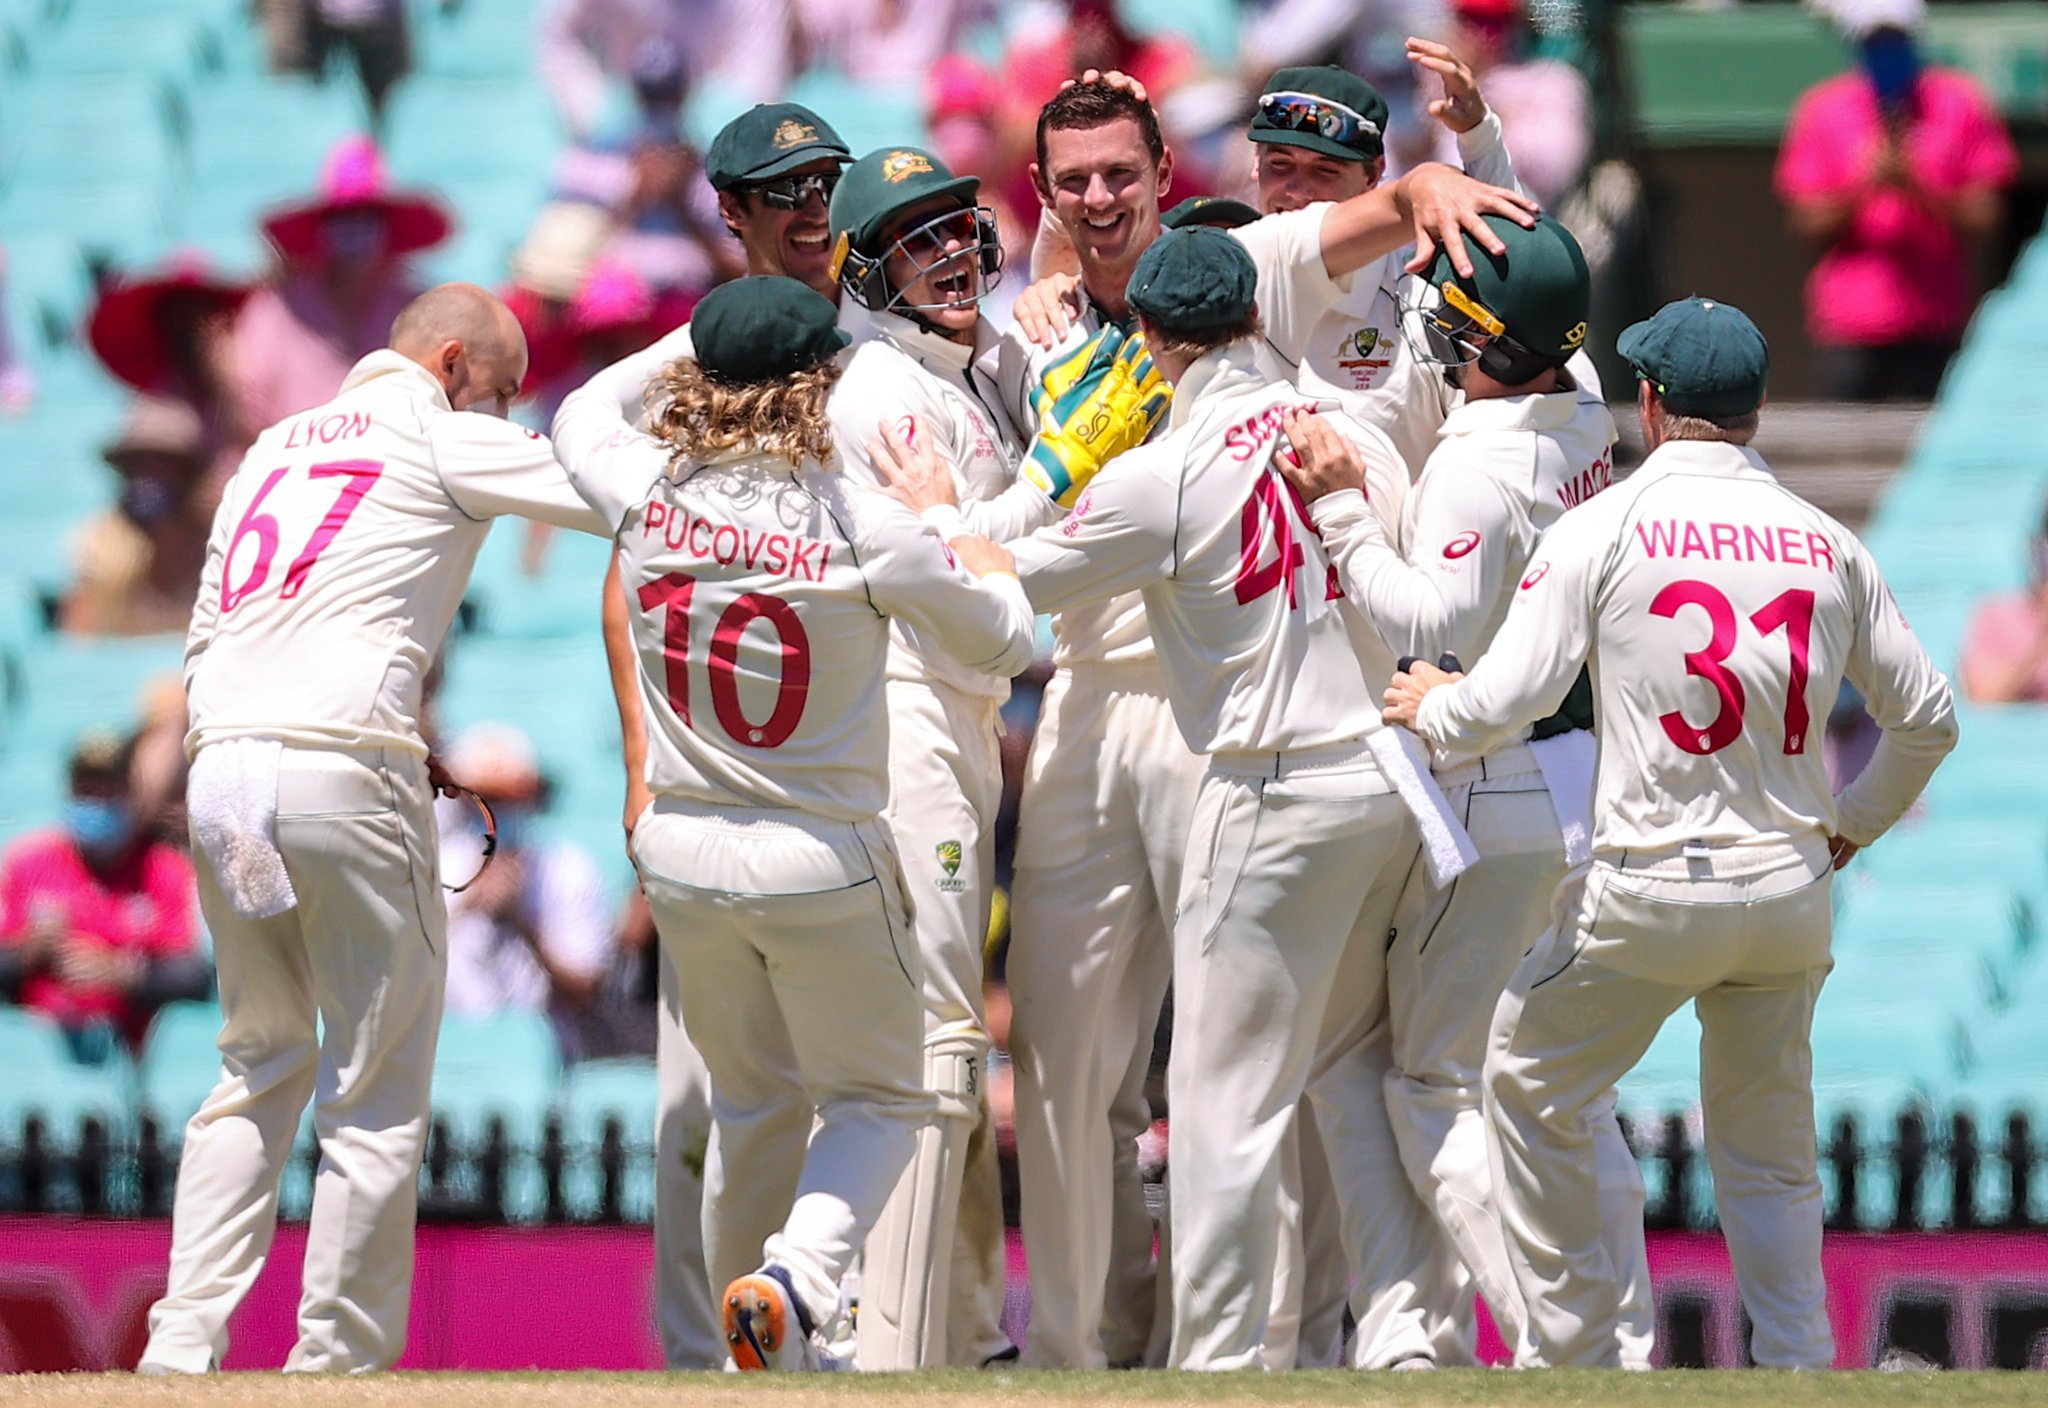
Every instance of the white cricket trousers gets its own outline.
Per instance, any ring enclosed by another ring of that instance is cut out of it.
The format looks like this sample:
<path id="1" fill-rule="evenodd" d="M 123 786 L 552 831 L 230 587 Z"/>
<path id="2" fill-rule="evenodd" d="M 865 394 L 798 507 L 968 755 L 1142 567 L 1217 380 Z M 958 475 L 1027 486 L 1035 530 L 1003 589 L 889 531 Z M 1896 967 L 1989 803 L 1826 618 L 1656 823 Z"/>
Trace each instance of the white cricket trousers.
<path id="1" fill-rule="evenodd" d="M 1433 885 L 1423 864 L 1414 866 L 1396 918 L 1396 936 L 1388 956 L 1388 989 L 1394 1063 L 1386 1082 L 1389 1113 L 1409 1178 L 1470 1272 L 1510 1347 L 1516 1346 L 1525 1322 L 1524 1307 L 1508 1261 L 1489 1165 L 1481 1086 L 1488 1036 L 1500 997 L 1525 956 L 1543 939 L 1568 869 L 1556 811 L 1534 756 L 1518 745 L 1438 773 L 1446 797 L 1481 857 L 1447 887 Z M 1609 1253 L 1623 1277 L 1621 1360 L 1628 1367 L 1649 1368 L 1655 1325 L 1642 1223 L 1644 1191 L 1639 1168 L 1615 1117 L 1611 1091 L 1589 1108 Z"/>
<path id="2" fill-rule="evenodd" d="M 286 913 L 258 921 L 242 918 L 230 907 L 203 852 L 194 852 L 202 912 L 213 936 L 223 1014 L 221 1079 L 186 1127 L 173 1215 L 173 1239 L 167 1292 L 152 1310 L 143 1366 L 202 1373 L 227 1354 L 229 1321 L 265 1263 L 275 1229 L 279 1181 L 309 1098 L 321 1152 L 311 1209 L 296 1341 L 286 1370 L 361 1371 L 390 1368 L 403 1350 L 412 1284 L 418 1171 L 428 1128 L 430 1081 L 446 977 L 445 910 L 439 886 L 437 836 L 424 760 L 396 750 L 354 752 L 286 747 L 281 755 L 276 839 L 299 903 Z"/>
<path id="3" fill-rule="evenodd" d="M 719 1305 L 706 1268 L 703 1238 L 703 1171 L 711 1128 L 710 1078 L 703 1059 L 688 1036 L 682 1021 L 680 983 L 674 963 L 665 944 L 658 953 L 656 1158 L 655 1179 L 656 1320 L 666 1366 L 672 1370 L 712 1370 L 722 1366 L 726 1353 Z"/>
<path id="4" fill-rule="evenodd" d="M 940 1036 L 939 1028 L 970 1023 L 984 1050 L 974 1058 L 981 1071 L 986 1069 L 985 949 L 995 882 L 995 826 L 1001 803 L 1001 700 L 935 683 L 890 679 L 885 686 L 890 728 L 890 801 L 884 815 L 897 846 L 917 946 L 922 956 L 926 1037 Z M 997 1150 L 984 1081 L 977 1078 L 976 1121 L 964 1137 L 964 1155 L 945 1176 L 959 1179 L 958 1211 L 945 1278 L 943 1364 L 971 1368 L 1010 1346 L 1000 1327 L 1006 1284 L 1005 1234 Z M 869 1285 L 875 1266 L 863 1267 L 863 1296 L 879 1288 Z M 915 1299 L 915 1292 L 903 1287 L 895 1297 Z"/>
<path id="5" fill-rule="evenodd" d="M 680 979 L 683 1020 L 711 1075 L 713 1129 L 705 1169 L 704 1236 L 706 1266 L 714 1292 L 769 1262 L 784 1267 L 816 1325 L 834 1318 L 843 1277 L 910 1155 L 917 1128 L 929 1118 L 933 1102 L 921 1085 L 920 963 L 910 936 L 894 853 L 885 825 L 830 822 L 790 809 L 723 808 L 661 796 L 637 823 L 631 846 L 658 931 Z"/>
<path id="6" fill-rule="evenodd" d="M 1151 1122 L 1143 1092 L 1161 1007 L 1172 973 L 1172 923 L 1193 807 L 1205 765 L 1187 746 L 1175 723 L 1158 662 L 1149 660 L 1118 664 L 1090 663 L 1058 670 L 1046 688 L 1021 802 L 1008 961 L 1021 1218 L 1031 1292 L 1031 1315 L 1022 1361 L 1028 1367 L 1085 1369 L 1142 1360 L 1154 1326 L 1153 1228 L 1137 1166 L 1136 1142 Z"/>
<path id="7" fill-rule="evenodd" d="M 1834 1360 L 1821 1267 L 1822 1195 L 1817 1173 L 1809 1037 L 1815 999 L 1830 968 L 1831 873 L 1824 839 L 1693 848 L 1599 859 L 1561 899 L 1555 932 L 1519 967 L 1499 1007 L 1485 1069 L 1486 1104 L 1503 1227 L 1529 1318 L 1518 1364 L 1616 1366 L 1621 1287 L 1604 1232 L 1594 1120 L 1611 1085 L 1638 1061 L 1668 1015 L 1692 999 L 1702 1027 L 1701 1074 L 1706 1148 L 1721 1224 L 1753 1333 L 1753 1360 L 1765 1367 L 1821 1369 Z"/>
<path id="8" fill-rule="evenodd" d="M 1310 1090 L 1339 1198 L 1344 1243 L 1358 1283 L 1354 1305 L 1364 1336 L 1387 1307 L 1373 1292 L 1411 1275 L 1433 1229 L 1402 1175 L 1384 1105 L 1385 946 L 1395 904 L 1418 844 L 1415 822 L 1358 741 L 1315 750 L 1216 756 L 1199 790 L 1175 929 L 1175 1024 L 1169 1076 L 1174 1327 L 1169 1363 L 1182 1369 L 1260 1368 L 1273 1292 L 1280 1223 L 1282 1149 L 1302 1094 Z"/>

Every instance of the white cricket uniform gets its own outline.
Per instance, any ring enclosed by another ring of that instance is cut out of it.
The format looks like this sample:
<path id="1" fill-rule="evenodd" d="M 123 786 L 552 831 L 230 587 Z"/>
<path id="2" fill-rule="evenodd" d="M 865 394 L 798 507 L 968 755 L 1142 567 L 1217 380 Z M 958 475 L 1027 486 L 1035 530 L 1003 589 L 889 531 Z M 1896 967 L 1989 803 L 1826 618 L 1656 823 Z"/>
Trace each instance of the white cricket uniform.
<path id="1" fill-rule="evenodd" d="M 1270 216 L 1230 231 L 1251 254 L 1259 273 L 1259 306 L 1269 350 L 1306 394 L 1333 400 L 1355 418 L 1386 432 L 1412 473 L 1420 473 L 1446 415 L 1459 398 L 1436 367 L 1418 360 L 1403 333 L 1397 293 L 1412 246 L 1382 257 L 1342 277 L 1332 277 L 1321 257 L 1321 226 L 1333 204 L 1325 202 Z M 1490 113 L 1477 127 L 1457 139 L 1462 166 L 1474 179 L 1512 189 L 1520 189 L 1497 115 Z M 1578 357 L 1572 370 L 1592 389 L 1590 362 Z"/>
<path id="2" fill-rule="evenodd" d="M 996 818 L 1001 805 L 1000 710 L 1010 691 L 1009 678 L 964 668 L 914 627 L 898 620 L 892 628 L 888 670 L 891 802 L 886 814 L 912 898 L 914 931 L 923 956 L 927 1034 L 969 1058 L 932 1067 L 964 1077 L 964 1091 L 940 1091 L 940 1120 L 953 1111 L 964 1146 L 951 1154 L 935 1146 L 911 1166 L 871 1244 L 861 1280 L 861 1364 L 862 1368 L 977 1367 L 1010 1344 L 1000 1328 L 1006 1273 L 1000 1175 L 985 1086 L 984 948 L 994 888 Z M 972 345 L 946 338 L 895 312 L 865 312 L 858 342 L 829 404 L 849 478 L 872 485 L 881 480 L 865 449 L 885 422 L 914 442 L 928 442 L 952 469 L 957 496 L 977 507 L 977 532 L 1000 542 L 1059 517 L 1059 508 L 1015 474 L 1023 443 L 997 387 L 1002 346 L 986 320 L 977 323 Z M 948 1245 L 933 1252 L 912 1246 L 927 1225 Z"/>
<path id="3" fill-rule="evenodd" d="M 221 1080 L 187 1126 L 175 1207 L 168 1291 L 152 1310 L 144 1365 L 199 1373 L 225 1356 L 229 1319 L 263 1266 L 274 1229 L 278 1181 L 310 1097 L 323 1156 L 313 1199 L 293 1370 L 389 1368 L 403 1349 L 411 1284 L 416 1177 L 428 1125 L 429 1085 L 446 977 L 446 918 L 419 715 L 422 688 L 494 517 L 515 514 L 590 532 L 603 528 L 565 479 L 546 439 L 491 417 L 453 412 L 438 381 L 412 360 L 380 350 L 354 366 L 335 400 L 266 429 L 224 491 L 190 628 L 185 666 L 195 832 L 231 832 L 220 858 L 199 846 L 200 902 L 214 940 L 224 1018 Z M 268 907 L 248 867 L 262 855 L 283 888 Z"/>
<path id="4" fill-rule="evenodd" d="M 667 448 L 629 428 L 621 409 L 645 375 L 644 354 L 610 369 L 564 401 L 555 428 L 574 484 L 615 529 L 630 603 L 648 736 L 648 782 L 657 799 L 634 830 L 633 851 L 663 941 L 681 974 L 683 1018 L 712 1075 L 714 1128 L 706 1175 L 706 1260 L 714 1287 L 771 1262 L 785 1268 L 816 1327 L 834 1318 L 842 1279 L 933 1111 L 920 1075 L 920 960 L 908 931 L 908 910 L 889 832 L 878 819 L 889 793 L 883 675 L 890 617 L 905 618 L 974 668 L 1013 673 L 1031 659 L 1031 610 L 1010 578 L 973 579 L 914 515 L 828 470 L 746 455 L 721 456 L 670 478 Z"/>
<path id="5" fill-rule="evenodd" d="M 1404 893 L 1387 961 L 1393 1064 L 1387 1083 L 1389 1110 L 1408 1174 L 1476 1281 L 1511 1345 L 1525 1320 L 1494 1206 L 1481 1104 L 1481 1075 L 1493 1011 L 1517 965 L 1546 931 L 1555 893 L 1570 867 L 1560 818 L 1570 817 L 1582 844 L 1589 824 L 1594 736 L 1558 721 L 1543 741 L 1514 740 L 1481 756 L 1437 752 L 1434 772 L 1482 858 L 1446 887 L 1417 867 Z M 1462 403 L 1450 410 L 1437 446 L 1409 499 L 1398 553 L 1357 493 L 1328 494 L 1309 508 L 1353 599 L 1396 653 L 1434 660 L 1447 651 L 1469 666 L 1483 656 L 1543 531 L 1611 482 L 1614 423 L 1604 403 L 1581 389 Z M 1593 1116 L 1611 1253 L 1625 1280 L 1623 1362 L 1647 1368 L 1655 1325 L 1643 1239 L 1641 1175 L 1610 1107 Z"/>
<path id="6" fill-rule="evenodd" d="M 1496 1015 L 1484 1076 L 1501 1217 L 1528 1316 L 1522 1364 L 1615 1365 L 1620 1288 L 1605 1240 L 1589 1108 L 1638 1060 L 1669 1013 L 1693 999 L 1702 1025 L 1702 1098 L 1716 1199 L 1761 1366 L 1826 1368 L 1834 1359 L 1820 1263 L 1821 1211 L 1810 1081 L 1809 1024 L 1830 951 L 1830 834 L 1868 845 L 1906 810 L 1957 737 L 1950 690 L 1902 618 L 1868 552 L 1846 529 L 1780 486 L 1754 451 L 1721 442 L 1660 445 L 1631 478 L 1559 520 L 1538 547 L 1491 647 L 1465 679 L 1428 694 L 1416 730 L 1435 745 L 1470 753 L 1503 747 L 1559 700 L 1584 661 L 1592 671 L 1600 730 L 1592 866 L 1559 894 L 1556 928 L 1518 968 Z M 1838 800 L 1831 795 L 1818 734 L 1845 675 L 1862 693 L 1883 734 L 1871 763 Z"/>
<path id="7" fill-rule="evenodd" d="M 1364 1037 L 1383 1017 L 1384 934 L 1416 843 L 1416 824 L 1373 757 L 1374 693 L 1392 658 L 1354 621 L 1299 502 L 1273 467 L 1284 409 L 1303 403 L 1296 389 L 1265 376 L 1249 343 L 1207 354 L 1180 380 L 1165 436 L 1122 456 L 1094 480 L 1067 521 L 1013 545 L 1033 604 L 1055 610 L 1140 589 L 1174 716 L 1188 746 L 1210 758 L 1189 829 L 1188 853 L 1205 861 L 1183 875 L 1174 933 L 1175 1018 L 1170 1149 L 1174 1323 L 1171 1363 L 1192 1369 L 1260 1366 L 1278 1241 L 1281 1148 L 1304 1090 L 1311 1090 L 1343 1207 L 1344 1239 L 1360 1281 L 1362 1334 L 1377 1332 L 1370 1290 L 1410 1271 L 1426 1221 L 1393 1160 L 1378 1071 L 1363 1068 Z M 1389 1219 L 1404 1223 L 1408 1238 L 1392 1236 Z"/>

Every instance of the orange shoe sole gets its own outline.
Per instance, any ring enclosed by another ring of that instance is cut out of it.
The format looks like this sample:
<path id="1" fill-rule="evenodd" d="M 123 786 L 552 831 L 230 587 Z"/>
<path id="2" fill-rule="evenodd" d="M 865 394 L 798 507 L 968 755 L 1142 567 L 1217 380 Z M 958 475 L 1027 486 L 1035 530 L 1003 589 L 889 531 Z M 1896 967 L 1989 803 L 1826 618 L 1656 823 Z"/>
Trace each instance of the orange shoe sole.
<path id="1" fill-rule="evenodd" d="M 752 1274 L 735 1279 L 726 1289 L 724 1305 L 724 1326 L 729 1349 L 739 1371 L 760 1371 L 773 1369 L 773 1358 L 785 1342 L 788 1331 L 787 1302 L 780 1284 L 765 1275 Z"/>

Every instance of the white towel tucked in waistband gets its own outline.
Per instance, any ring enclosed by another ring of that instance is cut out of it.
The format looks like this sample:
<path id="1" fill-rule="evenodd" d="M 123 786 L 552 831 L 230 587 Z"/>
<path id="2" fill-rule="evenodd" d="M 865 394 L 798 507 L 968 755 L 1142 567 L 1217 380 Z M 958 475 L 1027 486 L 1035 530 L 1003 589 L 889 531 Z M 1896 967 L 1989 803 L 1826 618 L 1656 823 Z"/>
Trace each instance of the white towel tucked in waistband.
<path id="1" fill-rule="evenodd" d="M 277 845 L 277 805 L 282 742 L 262 739 L 232 739 L 206 745 L 193 761 L 188 782 L 188 813 L 192 837 L 205 855 L 232 909 L 243 918 L 258 919 L 279 915 L 297 906 L 297 898 Z"/>
<path id="2" fill-rule="evenodd" d="M 1377 764 L 1416 819 L 1421 832 L 1423 852 L 1433 884 L 1440 888 L 1447 885 L 1480 858 L 1473 844 L 1432 775 L 1419 738 L 1405 728 L 1387 726 L 1372 732 L 1366 740 Z"/>
<path id="3" fill-rule="evenodd" d="M 1591 859 L 1592 799 L 1597 758 L 1597 744 L 1593 734 L 1585 730 L 1575 730 L 1532 741 L 1528 745 L 1543 776 L 1563 838 L 1567 863 L 1575 867 Z"/>

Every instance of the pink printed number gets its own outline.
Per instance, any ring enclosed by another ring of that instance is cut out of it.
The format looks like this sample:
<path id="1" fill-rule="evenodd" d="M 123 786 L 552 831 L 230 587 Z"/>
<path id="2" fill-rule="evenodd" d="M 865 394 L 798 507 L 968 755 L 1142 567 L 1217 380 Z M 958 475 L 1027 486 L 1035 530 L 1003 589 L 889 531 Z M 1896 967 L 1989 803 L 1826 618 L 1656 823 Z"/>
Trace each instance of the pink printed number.
<path id="1" fill-rule="evenodd" d="M 280 544 L 280 524 L 274 515 L 260 511 L 266 499 L 289 472 L 289 466 L 273 470 L 259 487 L 230 539 L 223 561 L 220 609 L 225 614 L 266 584 Z M 278 597 L 286 601 L 297 596 L 322 553 L 342 530 L 382 471 L 382 462 L 371 460 L 345 460 L 312 465 L 307 470 L 310 480 L 344 477 L 348 480 L 303 549 L 288 566 Z M 255 535 L 256 559 L 239 585 L 232 584 L 235 553 L 245 537 Z"/>
<path id="2" fill-rule="evenodd" d="M 811 646 L 799 615 L 786 601 L 760 593 L 748 592 L 729 603 L 714 625 L 708 652 L 707 676 L 714 713 L 722 729 L 736 744 L 772 749 L 786 742 L 798 727 L 806 705 L 811 677 Z M 643 611 L 666 611 L 662 627 L 666 699 L 686 727 L 696 730 L 690 707 L 689 667 L 691 610 L 696 582 L 689 574 L 671 573 L 642 585 L 637 594 Z M 739 647 L 743 634 L 755 621 L 765 621 L 776 631 L 779 659 L 776 702 L 767 719 L 757 724 L 747 718 L 741 703 L 738 684 Z"/>
<path id="3" fill-rule="evenodd" d="M 1716 716 L 1704 726 L 1694 726 L 1677 710 L 1661 715 L 1659 721 L 1669 739 L 1682 750 L 1702 757 L 1727 747 L 1741 732 L 1747 699 L 1742 682 L 1723 664 L 1735 648 L 1738 626 L 1735 609 L 1721 590 L 1697 579 L 1670 582 L 1652 599 L 1651 613 L 1671 619 L 1686 605 L 1705 610 L 1713 633 L 1705 648 L 1685 654 L 1686 674 L 1711 681 L 1721 702 Z M 1751 624 L 1766 637 L 1782 627 L 1786 632 L 1789 659 L 1784 724 L 1784 752 L 1790 756 L 1804 753 L 1811 717 L 1805 694 L 1809 674 L 1809 654 L 1814 592 L 1795 588 L 1781 594 L 1749 617 Z"/>
<path id="4" fill-rule="evenodd" d="M 1288 607 L 1292 609 L 1299 604 L 1295 574 L 1304 561 L 1304 552 L 1296 540 L 1281 496 L 1280 479 L 1269 473 L 1261 476 L 1241 512 L 1241 559 L 1235 583 L 1235 595 L 1239 604 L 1248 604 L 1273 591 L 1285 581 Z M 1269 535 L 1273 549 L 1272 561 L 1262 562 Z"/>

